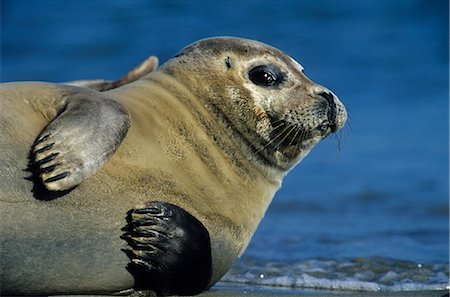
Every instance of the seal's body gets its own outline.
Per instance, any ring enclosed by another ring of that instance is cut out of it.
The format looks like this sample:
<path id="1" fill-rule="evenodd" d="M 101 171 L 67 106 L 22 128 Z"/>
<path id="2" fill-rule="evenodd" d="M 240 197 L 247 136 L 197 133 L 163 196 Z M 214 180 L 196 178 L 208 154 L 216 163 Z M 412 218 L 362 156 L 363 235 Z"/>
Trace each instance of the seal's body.
<path id="1" fill-rule="evenodd" d="M 150 290 L 162 294 L 193 294 L 203 291 L 220 279 L 237 257 L 242 254 L 287 171 L 304 157 L 319 140 L 342 127 L 346 119 L 345 109 L 336 97 L 328 90 L 311 82 L 303 75 L 301 66 L 283 53 L 264 44 L 237 38 L 215 38 L 200 41 L 188 47 L 157 70 L 134 82 L 103 92 L 78 87 L 41 83 L 8 83 L 0 86 L 0 116 L 1 216 L 2 294 L 36 294 L 127 293 L 136 290 Z"/>

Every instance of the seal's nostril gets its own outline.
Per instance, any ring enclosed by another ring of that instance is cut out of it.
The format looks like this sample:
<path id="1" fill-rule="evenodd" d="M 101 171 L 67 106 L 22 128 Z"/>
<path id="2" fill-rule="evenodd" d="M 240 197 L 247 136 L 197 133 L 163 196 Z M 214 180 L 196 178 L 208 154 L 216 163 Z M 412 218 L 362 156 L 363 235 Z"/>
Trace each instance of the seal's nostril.
<path id="1" fill-rule="evenodd" d="M 335 105 L 334 101 L 334 97 L 333 94 L 325 92 L 320 92 L 322 93 L 318 93 L 318 95 L 326 99 L 330 106 L 331 106 Z"/>
<path id="2" fill-rule="evenodd" d="M 322 97 L 326 100 L 328 104 L 328 108 L 329 108 L 327 112 L 328 119 L 330 122 L 331 123 L 335 123 L 336 119 L 337 108 L 336 105 L 334 98 L 334 95 L 330 92 L 322 92 L 318 94 L 318 95 Z"/>

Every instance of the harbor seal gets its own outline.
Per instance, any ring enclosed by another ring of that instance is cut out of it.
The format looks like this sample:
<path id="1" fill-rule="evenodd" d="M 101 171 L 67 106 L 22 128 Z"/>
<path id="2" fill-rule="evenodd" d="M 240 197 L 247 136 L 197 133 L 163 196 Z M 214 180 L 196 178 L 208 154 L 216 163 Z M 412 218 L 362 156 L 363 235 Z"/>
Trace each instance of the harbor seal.
<path id="1" fill-rule="evenodd" d="M 343 127 L 347 117 L 345 107 L 331 91 L 311 81 L 304 75 L 302 66 L 283 52 L 260 42 L 230 37 L 219 37 L 201 40 L 187 47 L 159 68 L 134 81 L 100 92 L 89 88 L 39 82 L 5 83 L 0 86 L 0 144 L 1 260 L 1 293 L 15 295 L 90 294 L 129 294 L 134 291 L 145 290 L 161 295 L 181 294 L 190 295 L 204 291 L 218 281 L 245 249 L 284 177 L 320 140 Z"/>

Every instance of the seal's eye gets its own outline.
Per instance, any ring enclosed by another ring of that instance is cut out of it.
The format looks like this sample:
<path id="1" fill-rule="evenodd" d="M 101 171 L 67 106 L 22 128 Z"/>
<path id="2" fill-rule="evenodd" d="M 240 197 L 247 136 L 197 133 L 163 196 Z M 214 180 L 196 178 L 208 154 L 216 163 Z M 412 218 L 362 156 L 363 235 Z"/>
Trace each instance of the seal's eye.
<path id="1" fill-rule="evenodd" d="M 273 87 L 277 86 L 283 82 L 285 76 L 281 70 L 277 67 L 273 65 L 261 65 L 254 68 L 249 71 L 249 79 L 255 84 L 259 86 Z"/>

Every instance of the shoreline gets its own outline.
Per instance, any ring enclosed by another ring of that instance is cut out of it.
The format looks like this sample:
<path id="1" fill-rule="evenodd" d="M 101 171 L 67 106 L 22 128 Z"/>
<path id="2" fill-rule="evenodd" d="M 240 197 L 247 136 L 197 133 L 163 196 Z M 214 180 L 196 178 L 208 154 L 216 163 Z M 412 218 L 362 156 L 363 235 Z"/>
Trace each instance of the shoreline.
<path id="1" fill-rule="evenodd" d="M 354 297 L 358 296 L 365 297 L 445 297 L 449 296 L 449 290 L 435 290 L 413 291 L 380 291 L 374 292 L 352 291 L 330 291 L 308 290 L 297 291 L 278 289 L 258 288 L 260 287 L 240 289 L 223 288 L 213 288 L 197 296 L 210 297 L 236 297 L 240 296 L 255 297 L 283 297 L 288 296 L 311 297 L 328 297 L 332 296 L 343 297 Z"/>
<path id="2" fill-rule="evenodd" d="M 310 290 L 295 290 L 278 288 L 256 287 L 247 287 L 243 288 L 233 287 L 214 287 L 205 292 L 194 296 L 205 297 L 238 297 L 242 296 L 249 297 L 284 297 L 288 296 L 311 297 L 329 297 L 333 296 L 338 297 L 449 297 L 449 289 L 437 290 L 427 290 L 405 291 L 379 291 L 375 292 L 363 291 L 332 291 Z M 56 297 L 99 297 L 116 296 L 118 295 L 57 295 Z M 135 292 L 133 296 L 149 296 L 144 293 Z"/>
<path id="3" fill-rule="evenodd" d="M 239 290 L 237 289 L 212 289 L 195 296 L 204 297 L 239 297 L 243 296 L 248 297 L 284 297 L 288 296 L 311 297 L 328 297 L 332 296 L 339 297 L 449 297 L 449 290 L 435 290 L 413 291 L 389 291 L 369 292 L 355 291 L 351 292 L 347 291 L 316 291 L 312 290 L 291 292 L 293 291 L 287 289 L 284 293 L 283 290 L 275 290 L 254 288 L 252 289 Z M 83 297 L 102 297 L 113 296 L 111 295 L 57 295 L 60 297 L 72 297 L 76 296 Z M 136 296 L 147 296 L 139 294 Z"/>

